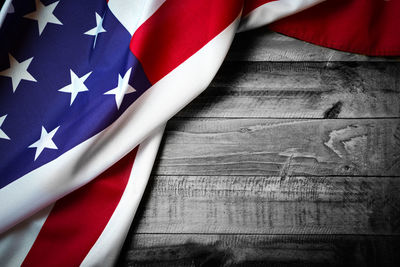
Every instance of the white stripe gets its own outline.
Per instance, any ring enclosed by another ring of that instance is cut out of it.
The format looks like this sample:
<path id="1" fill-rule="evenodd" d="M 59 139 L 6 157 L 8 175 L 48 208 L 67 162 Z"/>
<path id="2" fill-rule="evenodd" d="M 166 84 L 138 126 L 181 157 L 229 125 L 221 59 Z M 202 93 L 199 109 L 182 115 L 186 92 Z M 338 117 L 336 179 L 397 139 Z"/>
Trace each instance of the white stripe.
<path id="1" fill-rule="evenodd" d="M 23 222 L 15 226 L 6 232 L 0 235 L 0 266 L 7 267 L 20 266 L 31 248 L 39 233 L 51 210 L 53 206 L 52 204 L 51 206 L 47 207 Z"/>
<path id="2" fill-rule="evenodd" d="M 0 10 L 0 27 L 1 27 L 4 21 L 6 16 L 7 16 L 9 9 L 12 3 L 12 0 L 6 0 L 3 5 L 1 9 Z"/>
<path id="3" fill-rule="evenodd" d="M 238 32 L 240 32 L 256 28 L 262 26 L 266 25 L 287 16 L 301 11 L 312 6 L 326 0 L 279 0 L 277 1 L 269 2 L 255 9 L 242 19 L 241 23 L 239 27 Z"/>
<path id="4" fill-rule="evenodd" d="M 162 137 L 165 124 L 157 130 L 155 134 L 148 138 L 140 144 L 132 169 L 128 183 L 119 203 L 104 230 L 81 264 L 81 266 L 112 266 L 118 256 L 131 224 L 147 184 L 152 168 Z"/>
<path id="5" fill-rule="evenodd" d="M 150 88 L 129 107 L 114 123 L 98 134 L 75 147 L 49 163 L 36 169 L 4 187 L 0 191 L 0 202 L 2 206 L 0 210 L 0 233 L 6 230 L 67 194 L 89 182 L 111 166 L 143 141 L 150 133 L 169 119 L 204 90 L 212 80 L 220 66 L 229 48 L 238 25 L 239 17 L 234 22 L 200 50 Z M 23 198 L 19 192 L 24 192 Z"/>
<path id="6" fill-rule="evenodd" d="M 165 125 L 163 125 L 151 136 L 144 141 L 140 146 L 134 162 L 128 183 L 121 199 L 109 222 L 101 235 L 82 263 L 84 266 L 105 265 L 111 266 L 117 257 L 125 238 L 146 186 L 158 149 L 161 140 Z M 41 229 L 52 209 L 54 205 L 51 205 L 0 235 L 0 266 L 5 267 L 20 266 L 26 257 L 34 243 Z"/>
<path id="7" fill-rule="evenodd" d="M 140 25 L 150 17 L 166 0 L 110 0 L 108 4 L 111 11 L 114 15 L 120 22 L 128 31 L 132 35 Z"/>

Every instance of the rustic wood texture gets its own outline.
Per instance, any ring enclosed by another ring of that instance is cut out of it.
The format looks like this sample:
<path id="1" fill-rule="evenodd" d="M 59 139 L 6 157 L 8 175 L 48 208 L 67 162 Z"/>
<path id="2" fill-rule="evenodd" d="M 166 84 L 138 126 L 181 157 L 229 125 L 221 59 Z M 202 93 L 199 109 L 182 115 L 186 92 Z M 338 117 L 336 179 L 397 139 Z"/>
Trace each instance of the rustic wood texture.
<path id="1" fill-rule="evenodd" d="M 400 234 L 400 179 L 396 177 L 306 177 L 222 176 L 157 176 L 150 182 L 152 190 L 146 197 L 140 216 L 135 233 L 160 233 L 179 234 L 183 233 L 232 234 L 377 234 L 385 235 Z"/>
<path id="2" fill-rule="evenodd" d="M 286 175 L 365 175 L 394 176 L 400 174 L 400 119 L 347 119 L 325 120 L 275 119 L 217 119 L 178 120 L 174 119 L 167 125 L 165 134 L 164 145 L 153 172 L 159 175 L 273 175 L 285 174 Z"/>
<path id="3" fill-rule="evenodd" d="M 270 266 L 353 266 L 366 267 L 364 266 L 397 266 L 396 263 L 400 262 L 400 238 L 396 236 L 335 235 L 227 235 L 223 234 L 215 235 L 187 234 L 136 234 L 131 241 L 128 252 L 125 257 L 120 259 L 119 265 L 136 266 Z"/>
<path id="4" fill-rule="evenodd" d="M 229 61 L 310 61 L 387 61 L 397 60 L 392 58 L 372 57 L 351 53 L 342 52 L 337 50 L 328 49 L 295 39 L 284 35 L 269 31 L 265 28 L 261 28 L 257 30 L 247 32 L 239 33 L 232 44 L 232 48 L 229 53 L 226 60 Z"/>
<path id="5" fill-rule="evenodd" d="M 400 63 L 398 59 L 368 57 L 319 47 L 263 29 L 237 35 L 224 64 L 208 89 L 169 122 L 149 183 L 118 262 L 118 266 L 376 266 L 400 266 Z"/>
<path id="6" fill-rule="evenodd" d="M 389 63 L 381 62 L 226 62 L 222 67 L 209 88 L 175 117 L 217 117 L 288 118 L 363 118 L 396 117 L 400 116 L 400 64 L 396 62 Z"/>

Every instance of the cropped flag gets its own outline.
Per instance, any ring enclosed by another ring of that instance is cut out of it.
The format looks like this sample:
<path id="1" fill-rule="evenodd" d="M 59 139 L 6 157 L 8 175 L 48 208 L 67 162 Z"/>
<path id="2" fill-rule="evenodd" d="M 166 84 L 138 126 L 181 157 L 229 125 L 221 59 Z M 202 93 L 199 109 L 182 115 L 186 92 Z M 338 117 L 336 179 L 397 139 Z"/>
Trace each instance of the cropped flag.
<path id="1" fill-rule="evenodd" d="M 271 25 L 272 29 L 326 46 L 375 55 L 399 55 L 400 33 L 390 24 L 398 20 L 386 2 L 367 5 L 359 11 L 357 0 L 335 4 L 318 0 L 202 0 L 97 0 L 89 1 L 67 0 L 6 0 L 0 12 L 0 253 L 0 266 L 77 266 L 112 265 L 117 257 L 145 188 L 159 146 L 165 122 L 206 88 L 220 67 L 236 32 L 252 29 L 300 12 Z M 351 12 L 364 12 L 368 12 L 360 17 L 362 22 L 368 23 L 371 11 L 382 19 L 372 28 L 381 33 L 359 34 L 364 40 L 369 36 L 380 39 L 351 43 L 351 35 L 358 34 L 357 25 L 343 27 L 353 22 Z M 338 15 L 337 25 L 350 32 L 341 34 L 332 31 L 333 23 L 318 15 L 323 12 L 329 17 L 331 10 Z M 313 18 L 321 23 L 314 26 Z M 333 40 L 323 34 L 331 33 Z"/>

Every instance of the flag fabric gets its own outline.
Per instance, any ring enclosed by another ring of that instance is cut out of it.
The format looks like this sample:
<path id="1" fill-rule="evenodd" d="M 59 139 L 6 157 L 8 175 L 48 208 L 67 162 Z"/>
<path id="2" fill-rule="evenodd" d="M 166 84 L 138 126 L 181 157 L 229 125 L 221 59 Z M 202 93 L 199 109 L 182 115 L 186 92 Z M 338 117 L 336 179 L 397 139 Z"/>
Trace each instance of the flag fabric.
<path id="1" fill-rule="evenodd" d="M 312 0 L 202 0 L 111 0 L 107 1 L 49 0 L 7 0 L 0 12 L 0 211 L 0 266 L 81 266 L 112 265 L 117 257 L 145 188 L 158 148 L 166 121 L 170 118 L 206 88 L 222 63 L 236 32 L 243 31 L 271 23 L 292 14 L 299 13 L 273 24 L 272 28 L 299 38 L 313 36 L 309 41 L 330 46 L 323 27 L 312 27 L 307 31 L 300 25 L 314 24 L 310 18 L 325 22 L 327 33 L 332 31 L 331 21 L 308 11 L 320 12 L 321 7 L 328 16 L 330 1 Z M 342 3 L 343 9 L 336 7 L 333 14 L 341 14 L 337 23 L 341 26 L 354 22 L 347 35 L 340 35 L 340 45 L 331 47 L 358 52 L 389 55 L 399 54 L 399 35 L 397 29 L 389 25 L 398 20 L 389 6 L 391 2 L 368 6 L 361 22 L 368 22 L 368 16 L 374 7 L 378 10 L 378 19 L 389 15 L 370 28 L 380 32 L 367 34 L 363 30 L 359 36 L 382 39 L 344 45 L 359 27 L 347 12 L 357 12 L 356 0 L 350 4 Z M 332 32 L 333 40 L 338 38 L 336 33 Z M 322 39 L 314 39 L 314 32 Z"/>
<path id="2" fill-rule="evenodd" d="M 349 52 L 364 54 L 372 56 L 398 56 L 400 53 L 400 30 L 398 26 L 400 23 L 400 1 L 390 0 L 329 0 L 320 4 L 274 23 L 269 26 L 272 30 L 319 45 Z"/>

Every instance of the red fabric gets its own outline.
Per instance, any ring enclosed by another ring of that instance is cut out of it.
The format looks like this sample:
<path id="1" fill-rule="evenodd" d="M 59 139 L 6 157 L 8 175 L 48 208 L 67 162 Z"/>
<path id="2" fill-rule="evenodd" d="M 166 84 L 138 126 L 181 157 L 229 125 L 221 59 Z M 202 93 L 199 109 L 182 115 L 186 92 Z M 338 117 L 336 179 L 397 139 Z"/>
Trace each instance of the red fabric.
<path id="1" fill-rule="evenodd" d="M 243 1 L 236 0 L 232 1 L 220 0 L 168 0 L 145 22 L 137 29 L 132 38 L 130 45 L 131 50 L 141 63 L 147 76 L 152 84 L 156 83 L 159 80 L 195 53 L 233 22 L 242 10 Z"/>
<path id="2" fill-rule="evenodd" d="M 23 262 L 22 266 L 79 266 L 104 229 L 120 200 L 124 191 L 130 175 L 137 150 L 135 149 L 105 172 L 90 183 L 56 202 L 56 203 L 45 222 L 34 244 Z"/>
<path id="3" fill-rule="evenodd" d="M 276 0 L 245 0 L 245 1 L 242 14 L 243 18 L 245 16 L 258 7 L 262 5 L 273 1 L 278 1 Z"/>
<path id="4" fill-rule="evenodd" d="M 309 42 L 328 47 L 351 52 L 372 55 L 389 56 L 400 55 L 400 0 L 394 0 L 388 1 L 380 0 L 328 0 L 309 9 L 269 25 L 272 30 Z"/>

